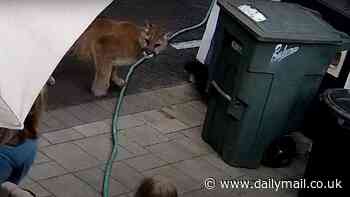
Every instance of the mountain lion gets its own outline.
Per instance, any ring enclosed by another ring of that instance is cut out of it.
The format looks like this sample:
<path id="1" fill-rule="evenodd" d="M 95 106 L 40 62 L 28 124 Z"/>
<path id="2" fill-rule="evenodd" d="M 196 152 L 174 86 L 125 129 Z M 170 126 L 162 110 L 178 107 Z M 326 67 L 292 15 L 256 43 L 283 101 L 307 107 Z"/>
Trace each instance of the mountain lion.
<path id="1" fill-rule="evenodd" d="M 124 80 L 118 76 L 118 66 L 126 65 L 130 65 L 136 62 L 141 57 L 144 52 L 157 54 L 166 48 L 168 44 L 168 35 L 161 31 L 160 27 L 148 23 L 143 27 L 138 26 L 130 22 L 120 22 L 109 19 L 96 19 L 89 27 L 78 40 L 72 49 L 73 54 L 77 56 L 79 59 L 88 61 L 91 60 L 94 62 L 95 74 L 91 89 L 95 96 L 101 96 L 106 95 L 110 84 L 111 79 L 117 86 L 124 86 Z"/>

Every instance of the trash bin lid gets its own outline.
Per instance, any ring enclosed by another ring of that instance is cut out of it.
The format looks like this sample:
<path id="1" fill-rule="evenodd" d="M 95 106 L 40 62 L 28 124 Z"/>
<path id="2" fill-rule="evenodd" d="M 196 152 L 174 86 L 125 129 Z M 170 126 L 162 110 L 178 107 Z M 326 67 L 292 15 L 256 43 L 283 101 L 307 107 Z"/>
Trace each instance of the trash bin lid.
<path id="1" fill-rule="evenodd" d="M 285 42 L 311 43 L 326 44 L 338 44 L 342 42 L 339 34 L 336 29 L 335 29 L 319 17 L 312 13 L 308 9 L 296 4 L 280 2 L 264 1 L 253 0 L 218 0 L 218 4 L 240 23 L 260 41 Z"/>
<path id="2" fill-rule="evenodd" d="M 327 89 L 321 96 L 321 98 L 326 105 L 333 111 L 337 114 L 336 115 L 348 121 L 350 121 L 350 90 L 344 89 Z"/>

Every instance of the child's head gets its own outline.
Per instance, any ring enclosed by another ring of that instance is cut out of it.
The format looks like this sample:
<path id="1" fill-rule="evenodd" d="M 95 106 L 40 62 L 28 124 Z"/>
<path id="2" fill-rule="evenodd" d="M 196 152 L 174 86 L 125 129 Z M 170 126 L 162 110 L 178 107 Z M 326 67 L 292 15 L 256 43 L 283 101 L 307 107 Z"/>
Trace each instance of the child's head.
<path id="1" fill-rule="evenodd" d="M 165 178 L 160 176 L 154 176 L 156 177 L 149 178 L 145 178 L 141 183 L 135 195 L 135 197 L 176 197 L 178 196 L 176 188 L 172 183 Z"/>

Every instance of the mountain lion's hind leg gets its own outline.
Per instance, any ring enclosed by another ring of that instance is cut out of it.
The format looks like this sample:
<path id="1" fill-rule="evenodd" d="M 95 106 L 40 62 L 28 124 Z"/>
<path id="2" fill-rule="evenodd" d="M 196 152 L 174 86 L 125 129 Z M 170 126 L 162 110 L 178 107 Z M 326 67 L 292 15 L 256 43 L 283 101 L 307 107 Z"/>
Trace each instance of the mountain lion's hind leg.
<path id="1" fill-rule="evenodd" d="M 95 96 L 103 96 L 107 94 L 110 85 L 110 81 L 112 70 L 112 60 L 104 55 L 104 51 L 99 49 L 102 46 L 95 45 L 97 46 L 93 47 L 92 54 L 94 61 L 95 69 L 95 73 L 94 80 L 92 84 L 91 90 Z"/>

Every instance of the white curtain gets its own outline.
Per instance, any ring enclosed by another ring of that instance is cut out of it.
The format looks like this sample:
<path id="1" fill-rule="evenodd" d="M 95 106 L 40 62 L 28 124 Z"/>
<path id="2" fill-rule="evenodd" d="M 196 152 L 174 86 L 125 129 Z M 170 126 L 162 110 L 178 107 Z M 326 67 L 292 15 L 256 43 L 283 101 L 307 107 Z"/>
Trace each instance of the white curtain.
<path id="1" fill-rule="evenodd" d="M 58 1 L 46 0 L 1 0 L 0 3 L 0 127 L 15 129 L 19 129 L 23 128 L 23 122 L 39 92 L 59 62 L 66 52 L 81 34 L 100 12 L 110 4 L 113 0 L 62 0 Z"/>

